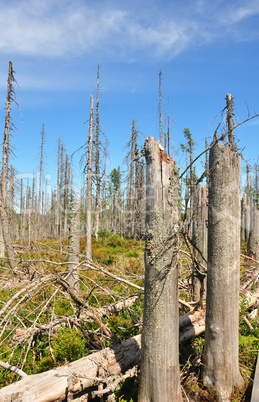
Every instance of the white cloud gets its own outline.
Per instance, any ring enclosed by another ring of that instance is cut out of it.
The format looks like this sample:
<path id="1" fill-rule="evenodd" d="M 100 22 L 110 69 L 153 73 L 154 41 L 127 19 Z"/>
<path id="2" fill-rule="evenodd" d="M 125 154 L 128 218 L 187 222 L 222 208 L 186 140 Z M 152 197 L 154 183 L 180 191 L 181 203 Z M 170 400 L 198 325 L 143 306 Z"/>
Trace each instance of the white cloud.
<path id="1" fill-rule="evenodd" d="M 66 0 L 30 0 L 10 1 L 0 0 L 1 13 L 0 18 L 0 53 L 46 57 L 67 57 L 91 54 L 102 55 L 130 60 L 136 58 L 135 52 L 140 52 L 141 56 L 146 54 L 158 58 L 166 56 L 169 58 L 175 56 L 189 48 L 193 44 L 200 45 L 223 38 L 228 30 L 232 29 L 232 41 L 236 34 L 239 41 L 241 36 L 238 24 L 259 13 L 259 6 L 258 1 L 238 1 L 234 3 L 229 1 L 215 0 L 213 5 L 208 6 L 204 0 L 193 0 L 188 7 L 172 4 L 165 2 L 161 8 L 154 0 L 149 8 L 144 0 L 130 4 L 122 2 L 100 0 L 92 3 L 81 0 L 70 1 Z M 252 35 L 245 34 L 244 40 Z"/>

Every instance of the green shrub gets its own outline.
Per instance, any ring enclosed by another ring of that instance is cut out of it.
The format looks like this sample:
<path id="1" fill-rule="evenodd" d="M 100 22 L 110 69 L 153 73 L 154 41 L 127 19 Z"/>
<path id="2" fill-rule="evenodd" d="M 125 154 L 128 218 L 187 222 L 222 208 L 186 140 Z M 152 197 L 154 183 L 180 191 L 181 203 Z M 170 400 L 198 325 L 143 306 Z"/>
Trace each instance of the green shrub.
<path id="1" fill-rule="evenodd" d="M 139 257 L 139 253 L 138 253 L 134 251 L 130 251 L 126 253 L 125 252 L 125 257 L 132 258 L 133 257 L 138 258 Z"/>
<path id="2" fill-rule="evenodd" d="M 121 383 L 120 388 L 119 390 L 115 391 L 116 401 L 121 402 L 137 402 L 138 398 L 139 377 L 135 376 L 135 377 L 130 378 L 125 381 Z"/>
<path id="3" fill-rule="evenodd" d="M 106 228 L 101 228 L 103 229 L 100 229 L 97 233 L 99 237 L 107 237 L 111 234 L 110 233 Z"/>
<path id="4" fill-rule="evenodd" d="M 111 246 L 112 247 L 121 247 L 123 243 L 123 241 L 119 235 L 117 234 L 110 234 L 107 240 L 107 245 Z"/>
<path id="5" fill-rule="evenodd" d="M 58 300 L 55 306 L 55 314 L 61 316 L 70 316 L 74 314 L 74 312 L 68 300 L 66 299 L 62 299 Z"/>

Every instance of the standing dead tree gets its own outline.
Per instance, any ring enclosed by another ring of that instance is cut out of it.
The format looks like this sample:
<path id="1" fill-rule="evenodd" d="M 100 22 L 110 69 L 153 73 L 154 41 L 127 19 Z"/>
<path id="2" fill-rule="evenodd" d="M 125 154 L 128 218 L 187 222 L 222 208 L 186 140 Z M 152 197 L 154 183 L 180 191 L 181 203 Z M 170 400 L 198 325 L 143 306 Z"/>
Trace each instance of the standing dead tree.
<path id="1" fill-rule="evenodd" d="M 79 263 L 80 241 L 80 207 L 81 203 L 80 200 L 76 200 L 71 203 L 70 220 L 69 232 L 68 247 L 68 270 L 70 273 L 68 278 L 68 282 L 73 290 L 77 293 L 79 292 Z"/>
<path id="2" fill-rule="evenodd" d="M 249 255 L 257 260 L 259 259 L 259 202 L 258 179 L 258 167 L 256 163 L 255 166 L 255 175 L 254 179 L 253 188 L 252 190 L 252 185 L 250 190 L 251 208 L 251 222 L 247 248 Z"/>
<path id="3" fill-rule="evenodd" d="M 89 130 L 88 147 L 87 170 L 87 179 L 86 202 L 86 256 L 88 259 L 92 259 L 92 244 L 91 240 L 92 228 L 92 216 L 91 218 L 92 210 L 92 173 L 93 151 L 93 127 L 94 123 L 93 102 L 93 98 L 91 94 L 90 103 L 90 115 Z"/>
<path id="4" fill-rule="evenodd" d="M 99 73 L 100 67 L 98 62 L 97 79 L 97 88 L 96 111 L 96 118 L 95 141 L 95 156 L 94 160 L 95 164 L 95 173 L 96 185 L 95 208 L 95 227 L 94 229 L 95 233 L 94 233 L 96 240 L 98 240 L 98 236 L 100 216 L 100 188 L 101 184 L 100 165 L 100 117 L 99 113 L 100 95 L 100 75 Z"/>
<path id="5" fill-rule="evenodd" d="M 208 193 L 207 186 L 198 185 L 194 187 L 193 196 L 193 230 L 192 243 L 194 247 L 193 253 L 194 255 L 194 265 L 192 282 L 193 290 L 192 288 L 193 297 L 193 301 L 199 302 L 201 307 L 203 307 L 203 297 L 205 292 L 206 282 L 206 275 L 207 251 L 207 231 L 208 209 Z"/>
<path id="6" fill-rule="evenodd" d="M 15 271 L 16 267 L 15 257 L 12 242 L 9 225 L 8 216 L 6 210 L 6 196 L 7 192 L 8 172 L 8 161 L 10 149 L 10 141 L 11 119 L 10 112 L 11 114 L 11 103 L 14 102 L 16 103 L 14 99 L 14 95 L 13 82 L 16 82 L 14 76 L 13 66 L 11 60 L 9 63 L 9 68 L 7 88 L 7 97 L 6 108 L 5 125 L 3 146 L 2 161 L 2 169 L 0 195 L 0 211 L 1 231 L 3 240 L 2 242 L 0 238 L 0 243 L 5 246 L 9 263 L 12 270 Z M 3 253 L 3 247 L 2 249 L 2 255 Z"/>
<path id="7" fill-rule="evenodd" d="M 159 139 L 162 144 L 163 137 L 162 139 L 162 73 L 160 69 L 159 74 Z"/>
<path id="8" fill-rule="evenodd" d="M 147 166 L 146 171 L 146 238 L 145 261 L 145 286 L 142 345 L 140 385 L 138 402 L 151 401 L 182 401 L 181 395 L 179 366 L 179 339 L 178 276 L 177 254 L 178 242 L 177 238 L 178 226 L 178 189 L 179 183 L 177 166 L 175 160 L 167 156 L 160 143 L 150 137 L 146 140 L 144 148 Z"/>
<path id="9" fill-rule="evenodd" d="M 233 122 L 232 112 L 228 112 L 229 130 L 229 146 L 217 143 L 210 149 L 209 165 L 210 177 L 209 192 L 208 233 L 208 253 L 206 317 L 205 346 L 203 360 L 204 367 L 203 376 L 204 384 L 215 391 L 219 401 L 229 401 L 234 387 L 242 384 L 242 379 L 239 369 L 238 351 L 239 347 L 239 293 L 240 271 L 240 158 L 235 151 L 234 138 L 232 134 Z M 227 96 L 228 102 L 229 106 L 229 96 Z"/>
<path id="10" fill-rule="evenodd" d="M 251 224 L 251 228 L 248 243 L 248 251 L 249 255 L 257 260 L 259 259 L 259 206 L 257 205 L 253 205 L 252 208 L 252 212 L 251 217 L 252 215 Z"/>

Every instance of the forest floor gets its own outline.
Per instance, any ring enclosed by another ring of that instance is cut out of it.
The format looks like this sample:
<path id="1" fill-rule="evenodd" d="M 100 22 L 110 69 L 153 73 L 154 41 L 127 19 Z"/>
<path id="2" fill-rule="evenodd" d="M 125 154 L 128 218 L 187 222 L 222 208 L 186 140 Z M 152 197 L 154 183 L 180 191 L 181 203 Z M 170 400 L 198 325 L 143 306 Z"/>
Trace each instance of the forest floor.
<path id="1" fill-rule="evenodd" d="M 70 291 L 65 278 L 68 272 L 67 257 L 67 238 L 62 241 L 54 239 L 32 242 L 30 246 L 20 243 L 15 243 L 15 249 L 18 260 L 19 273 L 14 277 L 3 259 L 0 264 L 0 360 L 13 365 L 29 375 L 46 371 L 73 361 L 109 346 L 115 337 L 122 341 L 141 333 L 141 320 L 143 308 L 144 264 L 144 242 L 130 239 L 124 239 L 103 229 L 99 234 L 99 241 L 93 240 L 93 263 L 84 258 L 85 238 L 80 238 L 80 291 L 77 297 Z M 246 384 L 242 389 L 236 389 L 231 401 L 250 401 L 254 372 L 259 345 L 258 306 L 251 306 L 250 302 L 253 294 L 258 288 L 258 276 L 259 264 L 245 256 L 246 245 L 243 245 L 241 260 L 240 313 L 239 347 L 240 369 Z M 214 401 L 214 397 L 201 383 L 202 356 L 205 336 L 201 335 L 180 344 L 180 365 L 183 400 L 188 401 Z M 179 256 L 179 298 L 183 300 L 179 305 L 181 316 L 190 310 L 191 290 L 192 256 L 186 247 L 182 246 Z M 140 376 L 136 374 L 121 384 L 115 395 L 116 401 L 125 402 L 137 402 L 138 382 Z M 0 388 L 8 385 L 20 379 L 15 373 L 0 366 Z M 114 306 L 112 313 L 107 306 Z"/>

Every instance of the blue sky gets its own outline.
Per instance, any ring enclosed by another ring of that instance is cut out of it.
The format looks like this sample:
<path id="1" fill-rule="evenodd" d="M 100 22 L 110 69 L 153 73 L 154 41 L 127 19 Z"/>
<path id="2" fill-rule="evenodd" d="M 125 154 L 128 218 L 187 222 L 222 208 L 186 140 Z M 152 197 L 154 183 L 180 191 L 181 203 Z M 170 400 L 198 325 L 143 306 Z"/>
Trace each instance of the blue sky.
<path id="1" fill-rule="evenodd" d="M 20 174 L 30 174 L 37 171 L 39 164 L 40 133 L 44 122 L 46 135 L 45 152 L 47 156 L 45 170 L 54 181 L 56 176 L 57 143 L 60 136 L 69 155 L 85 143 L 87 132 L 91 94 L 96 98 L 96 76 L 98 60 L 100 64 L 100 122 L 110 144 L 111 162 L 108 169 L 119 166 L 126 154 L 121 148 L 129 140 L 132 118 L 136 120 L 137 129 L 146 136 L 150 135 L 158 138 L 158 73 L 162 71 L 163 108 L 167 113 L 169 102 L 173 143 L 173 155 L 183 170 L 186 160 L 180 148 L 180 143 L 184 142 L 183 129 L 189 128 L 198 144 L 196 148 L 197 155 L 203 149 L 205 137 L 210 137 L 223 117 L 214 117 L 225 107 L 225 97 L 228 92 L 233 94 L 237 122 L 244 120 L 250 114 L 259 113 L 259 4 L 258 0 L 171 0 L 140 0 L 136 1 L 90 0 L 18 0 L 0 0 L 0 121 L 3 134 L 8 63 L 12 60 L 20 88 L 16 88 L 16 99 L 21 109 L 23 121 L 22 126 L 19 111 L 13 106 L 12 114 L 18 129 L 13 138 L 16 158 L 11 161 Z M 258 156 L 258 140 L 259 120 L 258 117 L 235 131 L 245 158 L 254 164 Z M 80 177 L 80 167 L 75 157 L 74 174 Z"/>

